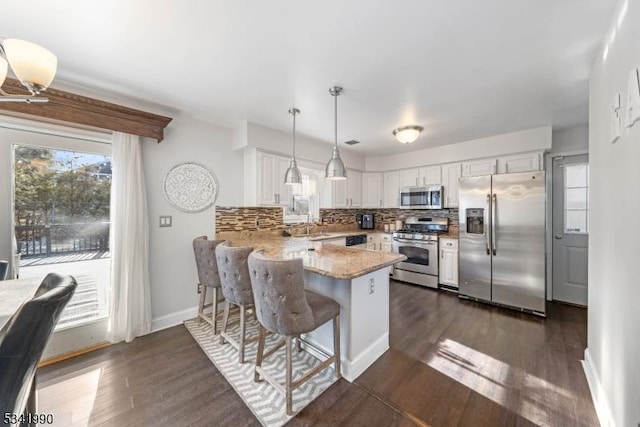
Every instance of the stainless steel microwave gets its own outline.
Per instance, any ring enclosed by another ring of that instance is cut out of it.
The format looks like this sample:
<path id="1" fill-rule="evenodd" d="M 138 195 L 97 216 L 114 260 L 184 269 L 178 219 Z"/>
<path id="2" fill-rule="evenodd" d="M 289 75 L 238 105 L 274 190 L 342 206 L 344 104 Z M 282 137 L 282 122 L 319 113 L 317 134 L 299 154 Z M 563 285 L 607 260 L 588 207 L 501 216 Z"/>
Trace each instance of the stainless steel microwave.
<path id="1" fill-rule="evenodd" d="M 400 191 L 400 207 L 407 209 L 442 209 L 443 189 L 443 185 L 430 185 L 432 186 L 416 187 L 403 187 Z"/>

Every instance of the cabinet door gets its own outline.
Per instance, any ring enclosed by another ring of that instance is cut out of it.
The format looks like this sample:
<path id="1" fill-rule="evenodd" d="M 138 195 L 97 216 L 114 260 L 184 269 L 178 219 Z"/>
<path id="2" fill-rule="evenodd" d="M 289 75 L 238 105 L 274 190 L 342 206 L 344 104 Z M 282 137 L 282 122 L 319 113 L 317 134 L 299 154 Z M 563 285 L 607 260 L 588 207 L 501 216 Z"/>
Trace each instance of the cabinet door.
<path id="1" fill-rule="evenodd" d="M 419 168 L 419 183 L 424 186 L 438 184 L 436 185 L 442 184 L 442 180 L 441 167 L 439 166 L 432 166 L 430 167 L 425 167 Z"/>
<path id="2" fill-rule="evenodd" d="M 256 201 L 258 205 L 271 205 L 276 204 L 278 191 L 275 186 L 274 180 L 275 172 L 277 167 L 276 162 L 276 156 L 259 152 L 258 157 L 257 194 Z"/>
<path id="3" fill-rule="evenodd" d="M 419 169 L 415 168 L 416 169 L 407 169 L 399 171 L 400 183 L 400 187 L 420 186 L 421 184 L 419 178 Z"/>
<path id="4" fill-rule="evenodd" d="M 386 243 L 382 242 L 380 245 L 380 249 L 382 252 L 386 252 L 389 253 L 392 251 L 391 244 L 392 243 Z"/>
<path id="5" fill-rule="evenodd" d="M 332 192 L 332 208 L 347 208 L 349 203 L 348 196 L 348 185 L 347 181 L 352 178 L 350 177 L 346 180 L 335 180 L 331 182 Z"/>
<path id="6" fill-rule="evenodd" d="M 289 158 L 277 157 L 276 160 L 277 168 L 273 179 L 276 190 L 276 204 L 287 206 L 293 204 L 293 190 L 294 186 L 284 184 L 284 178 L 289 165 Z"/>
<path id="7" fill-rule="evenodd" d="M 458 250 L 441 249 L 440 272 L 440 283 L 452 286 L 458 286 Z"/>
<path id="8" fill-rule="evenodd" d="M 384 183 L 383 187 L 384 195 L 384 208 L 397 208 L 399 205 L 399 197 L 400 187 L 399 176 L 399 172 L 395 171 L 396 172 L 384 172 Z"/>
<path id="9" fill-rule="evenodd" d="M 460 162 L 455 164 L 449 164 L 442 166 L 444 191 L 444 207 L 449 208 L 458 207 L 458 182 L 461 175 L 461 166 Z"/>
<path id="10" fill-rule="evenodd" d="M 382 207 L 383 181 L 383 177 L 382 173 L 364 173 L 362 177 L 363 189 L 362 206 L 365 208 L 377 208 Z"/>
<path id="11" fill-rule="evenodd" d="M 541 160 L 540 162 L 541 154 L 539 153 L 528 153 L 525 154 L 503 157 L 498 160 L 498 173 L 512 173 L 534 171 L 541 170 Z"/>
<path id="12" fill-rule="evenodd" d="M 362 173 L 354 171 L 348 171 L 348 180 L 347 178 L 348 189 L 349 207 L 362 207 Z"/>
<path id="13" fill-rule="evenodd" d="M 463 168 L 462 173 L 464 177 L 476 176 L 491 175 L 496 173 L 496 169 L 497 159 L 483 159 L 481 160 L 471 161 L 463 163 Z"/>

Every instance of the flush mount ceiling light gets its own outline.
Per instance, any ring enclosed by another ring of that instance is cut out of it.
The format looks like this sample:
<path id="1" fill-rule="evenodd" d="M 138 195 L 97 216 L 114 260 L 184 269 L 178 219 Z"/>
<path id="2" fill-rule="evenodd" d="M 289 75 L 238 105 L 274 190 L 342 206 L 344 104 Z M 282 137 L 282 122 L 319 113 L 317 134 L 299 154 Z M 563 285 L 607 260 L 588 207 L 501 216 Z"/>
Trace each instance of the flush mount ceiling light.
<path id="1" fill-rule="evenodd" d="M 48 102 L 47 98 L 37 96 L 42 92 L 46 90 L 54 79 L 57 67 L 57 59 L 55 55 L 46 49 L 28 41 L 16 39 L 0 39 L 0 102 L 18 102 L 37 103 Z M 4 92 L 1 88 L 8 74 L 9 67 L 24 87 L 28 89 L 31 95 L 15 95 Z"/>
<path id="2" fill-rule="evenodd" d="M 284 180 L 284 184 L 289 185 L 302 184 L 302 178 L 300 170 L 298 169 L 295 155 L 296 135 L 296 129 L 295 125 L 296 121 L 296 115 L 300 113 L 300 110 L 294 107 L 293 107 L 287 111 L 293 116 L 293 135 L 292 156 L 289 167 L 285 174 Z"/>
<path id="3" fill-rule="evenodd" d="M 342 94 L 343 88 L 336 86 L 329 89 L 330 94 L 334 97 L 335 102 L 335 131 L 334 135 L 335 139 L 335 146 L 333 147 L 332 156 L 329 162 L 327 163 L 325 173 L 325 178 L 329 180 L 342 180 L 347 178 L 346 169 L 340 155 L 338 147 L 337 128 L 337 97 Z"/>
<path id="4" fill-rule="evenodd" d="M 400 127 L 394 130 L 393 134 L 400 143 L 407 144 L 413 143 L 424 129 L 423 126 L 413 125 L 406 126 Z"/>

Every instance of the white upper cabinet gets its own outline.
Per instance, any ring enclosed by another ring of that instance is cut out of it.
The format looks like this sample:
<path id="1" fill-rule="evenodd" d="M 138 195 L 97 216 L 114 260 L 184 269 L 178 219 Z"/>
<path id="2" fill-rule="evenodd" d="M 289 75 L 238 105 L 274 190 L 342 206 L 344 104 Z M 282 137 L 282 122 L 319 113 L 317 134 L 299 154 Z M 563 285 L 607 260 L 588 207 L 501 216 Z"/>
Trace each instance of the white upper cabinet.
<path id="1" fill-rule="evenodd" d="M 275 155 L 254 150 L 245 153 L 245 205 L 250 206 L 261 206 L 286 205 L 291 203 L 292 199 L 292 188 L 284 184 L 284 176 L 289 164 L 289 159 L 285 157 Z"/>
<path id="2" fill-rule="evenodd" d="M 419 180 L 419 168 L 414 168 L 412 169 L 408 169 L 400 170 L 399 172 L 400 188 L 405 187 L 411 187 L 420 185 Z"/>
<path id="3" fill-rule="evenodd" d="M 362 181 L 363 173 L 349 170 L 347 179 L 348 187 L 349 206 L 354 208 L 362 206 Z"/>
<path id="4" fill-rule="evenodd" d="M 256 201 L 258 205 L 272 205 L 277 203 L 277 197 L 274 179 L 274 176 L 276 172 L 276 156 L 259 152 L 257 154 L 257 184 Z"/>
<path id="5" fill-rule="evenodd" d="M 362 174 L 363 173 L 351 170 L 347 170 L 347 180 L 335 180 L 331 182 L 332 192 L 332 208 L 356 208 L 362 206 Z"/>
<path id="6" fill-rule="evenodd" d="M 383 173 L 363 173 L 362 178 L 362 185 L 363 189 L 362 196 L 362 207 L 367 208 L 378 208 L 383 207 Z"/>
<path id="7" fill-rule="evenodd" d="M 482 159 L 478 160 L 469 161 L 462 163 L 462 176 L 466 177 L 475 176 L 491 175 L 497 172 L 497 159 Z"/>
<path id="8" fill-rule="evenodd" d="M 274 184 L 276 189 L 277 199 L 277 204 L 282 205 L 293 205 L 293 186 L 284 184 L 284 178 L 289 166 L 290 160 L 289 158 L 281 157 L 277 156 L 276 163 L 276 173 L 274 177 Z"/>
<path id="9" fill-rule="evenodd" d="M 458 207 L 458 182 L 461 175 L 462 166 L 459 162 L 454 164 L 446 164 L 442 166 L 444 194 L 443 207 L 448 208 Z"/>
<path id="10" fill-rule="evenodd" d="M 422 167 L 418 169 L 419 173 L 419 186 L 438 185 L 442 184 L 441 166 L 431 166 L 427 167 Z"/>
<path id="11" fill-rule="evenodd" d="M 384 190 L 383 206 L 386 208 L 395 208 L 399 207 L 400 179 L 398 170 L 391 172 L 386 172 L 383 174 L 384 184 L 383 186 Z"/>
<path id="12" fill-rule="evenodd" d="M 537 171 L 542 169 L 542 153 L 537 152 L 535 153 L 526 153 L 517 155 L 507 156 L 498 159 L 498 173 L 511 173 L 533 171 Z"/>

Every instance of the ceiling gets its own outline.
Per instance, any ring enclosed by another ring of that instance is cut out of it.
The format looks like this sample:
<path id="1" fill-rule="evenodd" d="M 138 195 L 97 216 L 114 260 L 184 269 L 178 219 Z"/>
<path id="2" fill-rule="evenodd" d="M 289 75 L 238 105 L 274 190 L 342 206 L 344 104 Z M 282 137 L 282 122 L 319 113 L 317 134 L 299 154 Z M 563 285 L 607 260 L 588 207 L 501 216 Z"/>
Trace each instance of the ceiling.
<path id="1" fill-rule="evenodd" d="M 97 90 L 114 92 L 190 113 L 205 120 L 229 126 L 244 120 L 287 131 L 291 128 L 290 106 L 302 109 L 296 125 L 300 133 L 329 142 L 333 141 L 333 100 L 327 89 L 337 84 L 345 88 L 339 100 L 339 141 L 355 139 L 362 143 L 349 149 L 368 155 L 380 155 L 410 151 L 545 125 L 563 128 L 588 123 L 588 76 L 614 12 L 617 0 L 398 0 L 303 1 L 285 0 L 112 0 L 97 2 L 82 0 L 4 0 L 0 21 L 0 36 L 26 39 L 47 47 L 58 56 L 58 80 Z M 391 132 L 396 126 L 419 123 L 426 129 L 415 143 L 405 146 L 395 142 Z"/>

